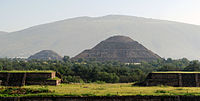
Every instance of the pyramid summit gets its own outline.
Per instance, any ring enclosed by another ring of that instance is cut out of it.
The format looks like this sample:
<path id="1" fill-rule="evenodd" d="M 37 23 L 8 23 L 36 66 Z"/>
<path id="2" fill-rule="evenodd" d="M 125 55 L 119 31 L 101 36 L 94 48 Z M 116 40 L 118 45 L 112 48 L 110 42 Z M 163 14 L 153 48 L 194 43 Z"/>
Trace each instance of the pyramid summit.
<path id="1" fill-rule="evenodd" d="M 62 57 L 58 54 L 55 52 L 51 50 L 43 50 L 39 52 L 33 55 L 32 55 L 27 59 L 30 60 L 34 59 L 39 60 L 62 60 Z"/>
<path id="2" fill-rule="evenodd" d="M 129 37 L 125 36 L 123 36 L 117 35 L 119 36 L 114 36 L 109 38 L 104 41 L 109 42 L 121 42 L 122 43 L 133 42 L 134 40 Z"/>
<path id="3" fill-rule="evenodd" d="M 142 45 L 136 41 L 135 41 L 129 37 L 125 36 L 113 36 L 103 41 L 98 44 L 93 48 L 88 50 L 86 50 L 74 57 L 73 59 L 77 59 L 82 58 L 87 60 L 91 59 L 95 59 L 95 60 L 100 62 L 107 61 L 117 61 L 127 63 L 131 63 L 138 62 L 147 61 L 147 62 L 159 59 L 161 59 L 160 56 L 159 56 L 146 48 Z"/>

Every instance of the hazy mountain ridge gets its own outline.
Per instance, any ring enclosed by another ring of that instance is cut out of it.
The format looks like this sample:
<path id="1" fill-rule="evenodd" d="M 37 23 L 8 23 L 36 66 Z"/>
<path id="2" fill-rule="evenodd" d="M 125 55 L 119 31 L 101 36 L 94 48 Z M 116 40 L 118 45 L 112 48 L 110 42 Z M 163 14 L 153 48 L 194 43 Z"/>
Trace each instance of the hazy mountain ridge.
<path id="1" fill-rule="evenodd" d="M 20 31 L 14 32 L 4 35 L 0 37 L 0 46 L 1 44 L 0 53 L 0 57 L 9 57 L 24 56 L 28 57 L 36 51 L 48 49 L 54 50 L 63 55 L 75 56 L 83 50 L 91 48 L 104 39 L 114 35 L 124 35 L 128 36 L 144 45 L 144 46 L 158 54 L 162 57 L 166 57 L 179 58 L 186 57 L 192 59 L 199 59 L 200 53 L 198 50 L 200 50 L 200 46 L 198 45 L 200 36 L 200 26 L 182 23 L 168 21 L 143 18 L 138 17 L 115 15 L 109 15 L 111 16 L 95 17 L 82 17 L 74 18 L 36 26 L 26 29 Z"/>
<path id="2" fill-rule="evenodd" d="M 7 34 L 9 32 L 0 31 L 0 35 Z"/>

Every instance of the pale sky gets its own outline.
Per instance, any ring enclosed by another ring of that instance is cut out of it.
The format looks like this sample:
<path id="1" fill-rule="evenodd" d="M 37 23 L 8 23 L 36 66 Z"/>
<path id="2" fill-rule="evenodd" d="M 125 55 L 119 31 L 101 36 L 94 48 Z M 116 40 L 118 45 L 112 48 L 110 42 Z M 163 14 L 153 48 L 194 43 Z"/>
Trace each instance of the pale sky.
<path id="1" fill-rule="evenodd" d="M 82 16 L 89 16 L 93 17 L 109 15 L 113 14 L 122 15 L 126 15 L 143 17 L 150 18 L 158 19 L 169 20 L 188 23 L 193 24 L 200 25 L 200 0 L 0 0 L 0 31 L 5 31 L 9 32 L 16 31 L 36 25 L 47 23 L 54 21 L 57 21 L 69 18 L 77 17 Z"/>

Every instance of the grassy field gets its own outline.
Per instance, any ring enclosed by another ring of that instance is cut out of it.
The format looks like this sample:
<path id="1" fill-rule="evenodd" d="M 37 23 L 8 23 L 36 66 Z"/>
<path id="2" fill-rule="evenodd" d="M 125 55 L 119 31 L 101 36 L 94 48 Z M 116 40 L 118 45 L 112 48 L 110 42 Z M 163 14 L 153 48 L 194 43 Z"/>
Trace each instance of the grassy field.
<path id="1" fill-rule="evenodd" d="M 51 94 L 59 96 L 111 96 L 116 95 L 121 96 L 140 95 L 162 95 L 160 96 L 167 95 L 195 95 L 200 96 L 200 87 L 174 87 L 164 86 L 146 87 L 139 87 L 135 86 L 135 87 L 130 83 L 126 83 L 108 84 L 99 84 L 91 83 L 87 83 L 85 84 L 62 84 L 58 86 L 24 86 L 24 88 L 28 88 L 37 89 L 43 88 L 48 89 L 53 92 L 55 92 Z"/>

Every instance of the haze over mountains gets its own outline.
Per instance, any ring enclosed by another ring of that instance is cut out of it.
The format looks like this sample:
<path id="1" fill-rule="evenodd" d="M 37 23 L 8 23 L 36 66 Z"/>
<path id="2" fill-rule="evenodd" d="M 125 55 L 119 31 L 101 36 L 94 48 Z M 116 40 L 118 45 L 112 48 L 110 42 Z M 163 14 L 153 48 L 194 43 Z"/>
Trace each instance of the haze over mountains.
<path id="1" fill-rule="evenodd" d="M 98 17 L 81 17 L 69 19 L 64 20 L 46 24 L 36 26 L 26 29 L 19 31 L 6 34 L 0 34 L 0 57 L 27 57 L 41 50 L 53 50 L 62 55 L 74 56 L 86 49 L 89 49 L 93 47 L 98 43 L 103 40 L 111 36 L 116 35 L 123 35 L 128 36 L 135 40 L 139 42 L 146 47 L 162 57 L 181 58 L 185 57 L 191 59 L 199 59 L 200 53 L 200 39 L 200 26 L 182 23 L 169 21 L 144 18 L 131 16 L 113 15 Z"/>
<path id="2" fill-rule="evenodd" d="M 0 35 L 8 33 L 6 32 L 0 31 Z"/>

